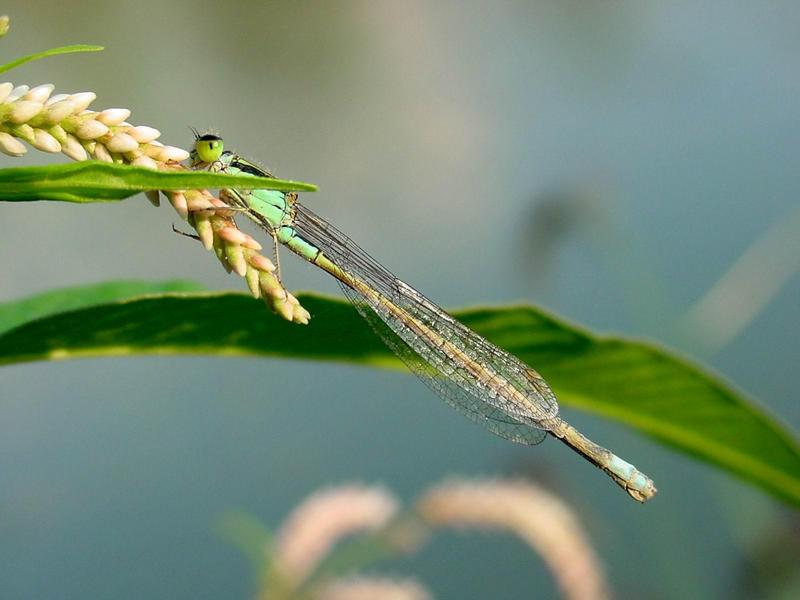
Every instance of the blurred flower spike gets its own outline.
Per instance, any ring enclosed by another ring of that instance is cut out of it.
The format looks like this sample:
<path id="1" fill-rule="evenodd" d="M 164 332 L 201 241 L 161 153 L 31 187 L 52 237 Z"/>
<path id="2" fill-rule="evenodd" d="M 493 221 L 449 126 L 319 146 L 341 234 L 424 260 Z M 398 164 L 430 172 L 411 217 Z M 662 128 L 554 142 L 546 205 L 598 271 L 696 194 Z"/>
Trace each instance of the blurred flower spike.
<path id="1" fill-rule="evenodd" d="M 444 527 L 506 531 L 517 536 L 540 555 L 554 577 L 565 599 L 600 599 L 609 597 L 606 580 L 598 559 L 587 538 L 574 510 L 561 499 L 533 484 L 522 480 L 454 480 L 433 488 L 418 501 L 417 510 L 423 521 L 433 528 Z"/>
<path id="2" fill-rule="evenodd" d="M 401 510 L 398 500 L 382 487 L 356 484 L 327 489 L 313 494 L 296 508 L 281 527 L 274 542 L 264 544 L 260 599 L 371 600 L 428 600 L 433 595 L 414 579 L 366 575 L 357 572 L 373 563 L 418 550 L 438 529 L 475 529 L 513 533 L 540 556 L 553 576 L 562 597 L 574 600 L 602 600 L 611 596 L 603 569 L 573 509 L 557 497 L 527 481 L 490 479 L 486 480 L 452 480 L 434 487 L 425 493 L 408 510 Z"/>

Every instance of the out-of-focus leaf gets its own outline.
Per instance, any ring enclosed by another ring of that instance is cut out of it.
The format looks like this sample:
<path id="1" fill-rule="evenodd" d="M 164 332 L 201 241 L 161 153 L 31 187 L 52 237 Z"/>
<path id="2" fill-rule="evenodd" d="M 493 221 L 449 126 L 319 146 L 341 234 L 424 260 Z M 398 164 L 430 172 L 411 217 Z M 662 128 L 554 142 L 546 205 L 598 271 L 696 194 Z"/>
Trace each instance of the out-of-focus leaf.
<path id="1" fill-rule="evenodd" d="M 762 409 L 707 372 L 651 344 L 590 333 L 527 305 L 456 311 L 452 314 L 470 327 L 543 373 L 564 405 L 580 408 L 628 425 L 649 436 L 747 480 L 796 505 L 800 505 L 800 448 L 790 432 Z M 269 313 L 260 302 L 239 293 L 163 294 L 107 303 L 46 315 L 40 308 L 27 323 L 20 320 L 20 301 L 0 306 L 0 314 L 16 311 L 18 326 L 0 335 L 0 365 L 38 360 L 142 354 L 258 355 L 401 368 L 401 364 L 378 339 L 347 302 L 308 293 L 298 297 L 313 316 L 308 326 L 293 325 Z M 80 289 L 69 292 L 77 296 L 70 306 L 90 304 L 97 290 L 87 290 L 90 302 L 82 302 Z"/>
<path id="2" fill-rule="evenodd" d="M 188 281 L 147 282 L 143 281 L 114 281 L 91 285 L 54 290 L 13 302 L 0 303 L 0 334 L 19 325 L 47 316 L 92 306 L 127 300 L 151 294 L 190 292 L 198 292 L 203 288 L 199 284 Z"/>

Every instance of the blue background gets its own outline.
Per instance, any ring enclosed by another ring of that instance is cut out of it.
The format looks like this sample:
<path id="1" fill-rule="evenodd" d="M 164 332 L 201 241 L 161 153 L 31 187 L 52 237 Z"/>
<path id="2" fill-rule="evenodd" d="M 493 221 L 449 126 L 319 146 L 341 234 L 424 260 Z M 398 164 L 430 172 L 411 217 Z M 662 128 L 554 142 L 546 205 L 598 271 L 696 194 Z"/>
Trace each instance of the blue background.
<path id="1" fill-rule="evenodd" d="M 391 269 L 445 307 L 524 301 L 543 306 L 595 330 L 659 340 L 709 365 L 795 429 L 800 421 L 796 370 L 800 353 L 800 277 L 770 291 L 768 304 L 727 343 L 715 348 L 700 328 L 685 336 L 686 312 L 752 244 L 798 213 L 799 170 L 800 14 L 794 2 L 291 2 L 39 2 L 6 2 L 13 30 L 0 44 L 3 60 L 69 42 L 104 44 L 103 54 L 54 57 L 6 74 L 17 84 L 55 83 L 57 92 L 96 91 L 95 108 L 130 107 L 133 123 L 158 127 L 165 143 L 189 147 L 189 126 L 217 129 L 237 149 L 284 177 L 316 182 L 322 190 L 303 201 L 349 234 Z M 751 575 L 758 561 L 775 559 L 763 546 L 797 528 L 797 517 L 787 507 L 744 484 L 610 422 L 566 409 L 570 422 L 652 474 L 661 492 L 648 506 L 632 504 L 594 468 L 552 442 L 531 450 L 501 441 L 459 417 L 410 375 L 337 365 L 239 358 L 145 357 L 14 366 L 0 370 L 0 598 L 219 598 L 251 595 L 251 572 L 240 554 L 213 531 L 219 516 L 233 507 L 247 510 L 274 528 L 304 496 L 325 485 L 356 481 L 385 484 L 406 501 L 448 475 L 526 474 L 549 485 L 576 508 L 606 566 L 613 590 L 622 598 L 792 597 L 800 588 L 795 574 L 773 579 Z M 214 289 L 244 289 L 244 283 L 224 274 L 212 257 L 172 233 L 170 207 L 153 208 L 141 197 L 116 205 L 76 206 L 45 203 L 2 207 L 2 301 L 58 287 L 114 279 L 190 278 Z M 550 597 L 557 592 L 540 559 L 511 536 L 441 535 L 417 557 L 390 565 L 382 572 L 414 574 L 441 597 Z M 338 292 L 332 281 L 284 252 L 284 277 L 291 288 Z M 59 161 L 32 151 L 25 159 L 0 158 L 3 166 Z M 798 549 L 787 541 L 778 552 L 796 560 Z M 786 268 L 780 253 L 764 269 Z"/>

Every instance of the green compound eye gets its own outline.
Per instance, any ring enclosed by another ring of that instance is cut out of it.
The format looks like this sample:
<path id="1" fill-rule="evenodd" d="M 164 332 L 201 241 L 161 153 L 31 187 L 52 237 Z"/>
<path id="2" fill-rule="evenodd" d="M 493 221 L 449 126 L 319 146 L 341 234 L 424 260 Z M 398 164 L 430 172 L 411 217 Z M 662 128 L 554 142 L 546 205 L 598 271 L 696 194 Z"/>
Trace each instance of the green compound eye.
<path id="1" fill-rule="evenodd" d="M 224 147 L 222 138 L 212 134 L 206 134 L 197 138 L 195 145 L 195 150 L 200 160 L 206 163 L 211 163 L 219 159 L 223 151 Z"/>

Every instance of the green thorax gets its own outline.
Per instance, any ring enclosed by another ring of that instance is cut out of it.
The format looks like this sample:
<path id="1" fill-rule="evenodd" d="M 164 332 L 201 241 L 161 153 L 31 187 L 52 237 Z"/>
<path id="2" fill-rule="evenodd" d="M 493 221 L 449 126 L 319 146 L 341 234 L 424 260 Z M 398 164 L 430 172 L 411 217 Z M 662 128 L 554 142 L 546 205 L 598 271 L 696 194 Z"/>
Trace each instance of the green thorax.
<path id="1" fill-rule="evenodd" d="M 227 190 L 228 194 L 235 196 L 242 204 L 264 219 L 269 227 L 275 230 L 291 225 L 293 221 L 291 207 L 296 195 L 275 190 L 255 189 L 253 190 Z M 230 152 L 224 152 L 211 168 L 220 171 L 232 174 L 247 174 L 255 176 L 272 178 L 274 176 L 264 169 Z"/>
<path id="2" fill-rule="evenodd" d="M 246 190 L 230 188 L 221 191 L 221 197 L 232 206 L 244 208 L 248 217 L 266 230 L 279 242 L 286 245 L 293 251 L 305 259 L 313 262 L 326 269 L 334 267 L 322 259 L 320 249 L 299 235 L 294 226 L 296 194 L 272 190 L 260 189 Z M 203 155 L 196 151 L 193 157 L 193 166 L 219 172 L 241 175 L 248 175 L 272 178 L 273 175 L 261 167 L 229 151 L 216 153 L 210 152 Z M 220 139 L 213 136 L 204 136 L 209 138 L 209 143 Z"/>

